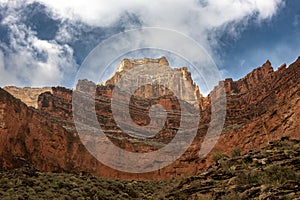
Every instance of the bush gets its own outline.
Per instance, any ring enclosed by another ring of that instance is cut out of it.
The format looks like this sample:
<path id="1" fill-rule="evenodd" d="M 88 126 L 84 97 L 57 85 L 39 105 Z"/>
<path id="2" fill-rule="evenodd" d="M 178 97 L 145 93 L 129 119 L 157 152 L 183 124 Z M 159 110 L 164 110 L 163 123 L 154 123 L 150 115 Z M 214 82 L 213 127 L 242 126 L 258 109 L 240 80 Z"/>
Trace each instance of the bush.
<path id="1" fill-rule="evenodd" d="M 285 168 L 280 166 L 270 166 L 272 167 L 266 169 L 263 171 L 255 171 L 253 170 L 249 171 L 245 171 L 237 175 L 236 183 L 239 185 L 244 185 L 257 183 L 258 184 L 267 184 L 276 185 L 285 183 L 287 181 L 291 180 L 296 181 L 300 181 L 300 177 L 299 176 L 294 170 Z"/>
<path id="2" fill-rule="evenodd" d="M 229 158 L 229 157 L 226 153 L 222 152 L 217 152 L 215 153 L 214 153 L 212 158 L 214 162 L 218 162 L 220 160 L 225 158 Z"/>
<path id="3" fill-rule="evenodd" d="M 241 156 L 241 150 L 243 150 L 239 147 L 236 148 L 231 151 L 231 156 L 232 158 L 236 157 Z"/>

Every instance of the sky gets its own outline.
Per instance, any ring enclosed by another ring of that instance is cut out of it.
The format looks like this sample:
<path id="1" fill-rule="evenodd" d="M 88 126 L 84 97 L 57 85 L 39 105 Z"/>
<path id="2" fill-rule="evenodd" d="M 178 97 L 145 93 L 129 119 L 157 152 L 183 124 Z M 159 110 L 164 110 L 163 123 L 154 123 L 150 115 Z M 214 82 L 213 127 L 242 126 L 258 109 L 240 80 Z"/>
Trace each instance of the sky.
<path id="1" fill-rule="evenodd" d="M 100 43 L 116 34 L 139 28 L 150 27 L 155 27 L 177 31 L 192 39 L 204 48 L 214 61 L 223 79 L 230 77 L 236 80 L 243 77 L 253 69 L 262 65 L 266 60 L 270 60 L 275 70 L 283 63 L 290 64 L 300 56 L 300 5 L 298 0 L 172 0 L 154 0 L 150 1 L 132 0 L 76 0 L 72 1 L 50 0 L 0 0 L 0 87 L 9 85 L 39 87 L 61 85 L 67 87 L 73 87 L 76 74 L 87 55 Z M 135 54 L 139 57 L 150 57 L 157 54 L 145 53 Z M 170 59 L 173 67 L 182 67 L 180 62 Z"/>

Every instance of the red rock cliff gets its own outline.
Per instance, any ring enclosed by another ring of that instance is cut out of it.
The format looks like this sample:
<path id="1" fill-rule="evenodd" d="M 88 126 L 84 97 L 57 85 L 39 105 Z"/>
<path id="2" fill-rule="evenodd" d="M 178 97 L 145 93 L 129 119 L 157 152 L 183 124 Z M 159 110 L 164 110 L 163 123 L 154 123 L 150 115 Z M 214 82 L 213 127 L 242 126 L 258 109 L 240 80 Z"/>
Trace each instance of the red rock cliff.
<path id="1" fill-rule="evenodd" d="M 38 169 L 48 171 L 88 172 L 99 176 L 138 179 L 163 179 L 184 174 L 194 174 L 209 165 L 212 153 L 204 159 L 199 159 L 198 155 L 201 144 L 209 125 L 211 114 L 210 95 L 206 97 L 197 96 L 199 101 L 201 109 L 198 134 L 192 146 L 187 150 L 183 156 L 172 164 L 158 171 L 142 174 L 130 174 L 116 171 L 103 165 L 90 155 L 80 141 L 72 120 L 72 91 L 64 88 L 52 88 L 52 93 L 44 93 L 39 96 L 38 109 L 29 108 L 24 104 L 0 88 L 0 143 L 1 167 L 15 167 L 20 164 L 20 158 L 25 159 L 34 164 Z M 284 64 L 275 72 L 268 60 L 263 66 L 254 70 L 245 77 L 237 81 L 230 79 L 223 80 L 227 98 L 227 112 L 225 124 L 220 138 L 213 151 L 224 151 L 229 153 L 233 149 L 240 147 L 245 151 L 264 146 L 271 140 L 287 136 L 293 138 L 299 138 L 300 134 L 300 58 L 287 68 Z M 117 127 L 111 113 L 111 97 L 114 86 L 122 75 L 122 70 L 129 70 L 138 63 L 149 62 L 160 65 L 169 65 L 165 58 L 159 59 L 125 60 L 113 77 L 103 85 L 96 85 L 89 81 L 86 88 L 80 88 L 85 91 L 93 91 L 96 87 L 96 110 L 100 124 L 106 131 L 107 136 L 117 145 L 127 150 L 143 152 L 157 149 L 169 142 L 176 133 L 176 128 L 179 122 L 176 113 L 170 115 L 163 131 L 148 142 L 128 137 Z M 130 105 L 132 117 L 137 123 L 141 125 L 149 123 L 147 116 L 149 105 L 156 103 L 160 103 L 171 110 L 178 109 L 178 105 L 171 94 L 165 94 L 160 98 L 145 100 L 133 98 Z M 189 72 L 185 69 L 180 69 L 185 77 L 191 80 Z M 195 85 L 195 91 L 199 91 Z M 143 91 L 138 95 L 144 95 Z M 214 90 L 218 90 L 218 86 Z"/>

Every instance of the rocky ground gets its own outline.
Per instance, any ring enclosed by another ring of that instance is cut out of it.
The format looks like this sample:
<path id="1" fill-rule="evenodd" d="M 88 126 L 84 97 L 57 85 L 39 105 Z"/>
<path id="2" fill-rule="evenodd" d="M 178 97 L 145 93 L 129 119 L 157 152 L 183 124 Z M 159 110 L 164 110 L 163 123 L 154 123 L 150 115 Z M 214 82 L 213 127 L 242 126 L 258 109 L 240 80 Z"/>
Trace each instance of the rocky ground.
<path id="1" fill-rule="evenodd" d="M 251 151 L 244 155 L 240 155 L 240 149 L 233 150 L 229 156 L 221 152 L 215 154 L 214 157 L 215 162 L 209 168 L 206 172 L 200 174 L 183 180 L 178 186 L 173 188 L 166 197 L 170 199 L 226 199 L 230 200 L 235 199 L 259 199 L 263 200 L 280 199 L 300 199 L 300 140 L 290 140 L 287 138 L 282 138 L 282 140 L 272 142 L 266 147 L 255 151 Z"/>
<path id="2" fill-rule="evenodd" d="M 215 153 L 213 157 L 214 161 L 212 165 L 204 172 L 199 172 L 197 176 L 188 177 L 184 176 L 163 181 L 133 181 L 114 179 L 105 179 L 86 174 L 54 173 L 48 173 L 40 172 L 33 167 L 29 165 L 13 170 L 0 172 L 0 199 L 111 199 L 204 199 L 208 200 L 231 199 L 259 199 L 263 200 L 282 199 L 300 199 L 300 140 L 296 140 L 287 138 L 282 138 L 281 140 L 270 142 L 268 146 L 259 150 L 251 151 L 244 155 L 240 155 L 241 149 L 237 148 L 232 151 L 230 155 L 220 152 Z"/>

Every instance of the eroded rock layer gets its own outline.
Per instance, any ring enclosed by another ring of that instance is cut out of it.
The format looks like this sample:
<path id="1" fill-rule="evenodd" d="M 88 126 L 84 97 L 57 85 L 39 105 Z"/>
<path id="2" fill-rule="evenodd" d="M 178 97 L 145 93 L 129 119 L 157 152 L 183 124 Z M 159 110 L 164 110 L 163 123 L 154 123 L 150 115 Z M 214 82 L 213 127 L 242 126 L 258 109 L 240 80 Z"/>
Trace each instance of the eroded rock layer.
<path id="1" fill-rule="evenodd" d="M 38 96 L 42 93 L 47 92 L 51 92 L 51 88 L 50 87 L 38 88 L 29 88 L 31 87 L 20 88 L 13 86 L 8 86 L 3 88 L 5 90 L 11 94 L 15 97 L 22 100 L 27 106 L 31 106 L 35 108 L 39 107 L 38 106 L 37 104 L 38 100 Z"/>
<path id="2" fill-rule="evenodd" d="M 274 71 L 269 60 L 262 66 L 254 70 L 245 77 L 237 81 L 230 79 L 223 81 L 206 97 L 201 96 L 198 87 L 193 82 L 187 68 L 175 69 L 180 71 L 181 77 L 191 83 L 194 91 L 193 97 L 196 97 L 199 104 L 200 110 L 198 133 L 193 143 L 183 155 L 170 165 L 157 171 L 141 174 L 133 174 L 117 171 L 102 164 L 89 153 L 81 142 L 73 122 L 72 107 L 72 90 L 59 87 L 53 87 L 51 92 L 46 92 L 39 95 L 38 100 L 38 109 L 31 108 L 0 88 L 0 164 L 2 168 L 12 168 L 22 164 L 24 159 L 30 162 L 37 168 L 43 171 L 87 172 L 98 176 L 131 179 L 165 179 L 184 174 L 196 174 L 199 170 L 203 170 L 210 164 L 213 152 L 219 151 L 230 152 L 238 147 L 244 152 L 267 145 L 269 141 L 279 139 L 285 136 L 292 138 L 299 138 L 300 120 L 300 58 L 287 68 L 284 64 L 276 71 Z M 81 81 L 86 84 L 79 84 L 77 89 L 89 98 L 95 97 L 95 108 L 100 125 L 113 143 L 127 151 L 136 152 L 145 152 L 154 151 L 162 147 L 172 140 L 180 124 L 180 105 L 176 96 L 171 92 L 161 89 L 159 85 L 151 84 L 139 88 L 133 96 L 129 104 L 130 116 L 137 125 L 144 126 L 150 123 L 149 112 L 151 105 L 159 104 L 167 110 L 167 117 L 163 129 L 157 135 L 146 140 L 135 138 L 124 133 L 116 123 L 111 108 L 111 99 L 114 87 L 126 71 L 145 63 L 160 66 L 169 66 L 165 58 L 160 59 L 124 60 L 112 78 L 103 84 L 97 85 L 86 80 Z M 212 94 L 218 92 L 224 83 L 227 100 L 227 109 L 226 118 L 222 133 L 211 154 L 204 158 L 200 159 L 198 154 L 210 123 L 211 117 L 211 102 Z M 189 94 L 181 93 L 183 97 L 189 99 Z M 192 111 L 195 106 L 186 101 Z M 84 102 L 77 105 L 84 109 Z M 157 91 L 158 95 L 153 96 L 153 91 Z M 178 86 L 184 90 L 184 84 Z"/>

